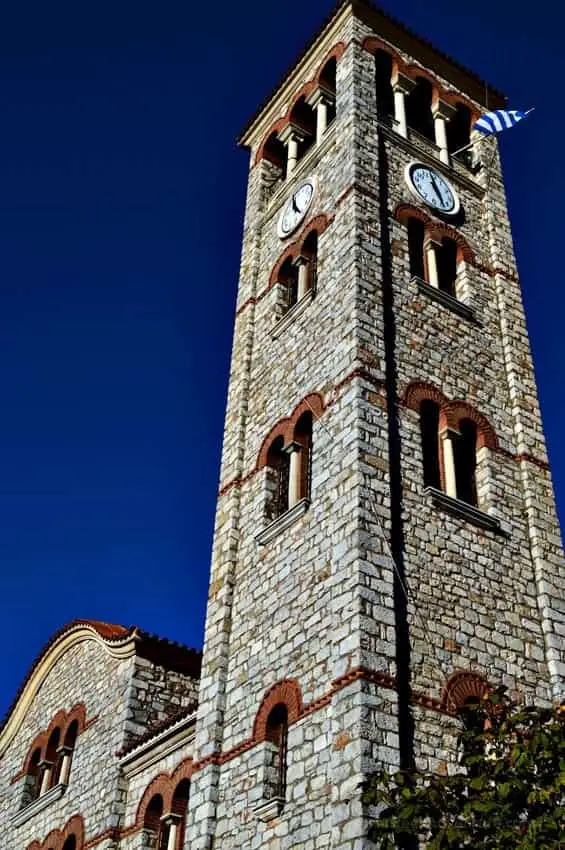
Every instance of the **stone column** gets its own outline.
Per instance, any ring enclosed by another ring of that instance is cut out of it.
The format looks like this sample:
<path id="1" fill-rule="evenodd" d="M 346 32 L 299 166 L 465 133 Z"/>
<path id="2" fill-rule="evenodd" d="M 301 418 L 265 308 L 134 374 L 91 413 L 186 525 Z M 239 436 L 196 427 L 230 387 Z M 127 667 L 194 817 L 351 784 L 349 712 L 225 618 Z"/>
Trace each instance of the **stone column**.
<path id="1" fill-rule="evenodd" d="M 298 142 L 305 140 L 304 132 L 290 122 L 281 132 L 279 135 L 280 140 L 287 146 L 287 157 L 286 178 L 290 177 L 296 166 L 298 159 Z"/>
<path id="2" fill-rule="evenodd" d="M 58 784 L 67 785 L 69 778 L 71 763 L 73 749 L 71 746 L 60 746 L 57 751 L 61 759 L 61 766 L 58 779 Z"/>
<path id="3" fill-rule="evenodd" d="M 327 122 L 328 108 L 335 100 L 335 93 L 323 86 L 317 86 L 306 99 L 306 103 L 316 110 L 316 143 L 320 144 L 327 128 Z"/>
<path id="4" fill-rule="evenodd" d="M 444 482 L 445 491 L 447 495 L 453 498 L 457 498 L 457 493 L 454 449 L 453 442 L 458 435 L 446 428 L 440 435 L 443 458 Z"/>
<path id="5" fill-rule="evenodd" d="M 302 446 L 298 442 L 292 441 L 283 449 L 290 456 L 289 483 L 289 493 L 288 506 L 289 510 L 300 500 L 301 453 Z"/>
<path id="6" fill-rule="evenodd" d="M 161 821 L 164 826 L 168 828 L 168 833 L 166 846 L 163 850 L 177 850 L 182 819 L 182 815 L 174 813 L 167 813 L 161 817 Z"/>
<path id="7" fill-rule="evenodd" d="M 45 760 L 39 761 L 38 767 L 42 772 L 40 788 L 39 792 L 39 796 L 43 795 L 48 791 L 50 786 L 53 768 L 53 762 Z"/>
<path id="8" fill-rule="evenodd" d="M 309 258 L 303 255 L 299 255 L 294 261 L 294 265 L 298 267 L 298 278 L 297 301 L 298 302 L 305 296 L 309 289 L 310 277 L 310 263 Z"/>
<path id="9" fill-rule="evenodd" d="M 439 280 L 436 250 L 440 247 L 438 243 L 431 239 L 427 239 L 424 244 L 424 250 L 426 263 L 427 277 L 427 282 L 432 286 L 439 289 Z"/>
<path id="10" fill-rule="evenodd" d="M 396 68 L 393 72 L 391 81 L 394 95 L 394 105 L 396 128 L 400 135 L 407 139 L 408 134 L 405 99 L 407 94 L 411 92 L 415 84 L 414 80 L 402 74 Z"/>
<path id="11" fill-rule="evenodd" d="M 436 144 L 439 149 L 439 156 L 441 161 L 447 165 L 450 165 L 450 157 L 448 149 L 446 126 L 446 121 L 451 119 L 456 110 L 450 105 L 438 99 L 432 106 L 432 112 L 434 120 L 435 140 Z"/>

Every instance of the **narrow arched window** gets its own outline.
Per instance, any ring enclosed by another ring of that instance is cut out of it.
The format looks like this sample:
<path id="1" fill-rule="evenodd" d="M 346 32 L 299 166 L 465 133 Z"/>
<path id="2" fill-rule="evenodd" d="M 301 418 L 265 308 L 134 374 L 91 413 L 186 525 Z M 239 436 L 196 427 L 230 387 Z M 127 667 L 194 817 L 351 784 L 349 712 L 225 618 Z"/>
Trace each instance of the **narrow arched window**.
<path id="1" fill-rule="evenodd" d="M 272 745 L 272 756 L 269 775 L 272 796 L 284 799 L 286 794 L 287 752 L 288 726 L 288 714 L 286 705 L 279 703 L 271 711 L 267 719 L 265 739 Z"/>
<path id="2" fill-rule="evenodd" d="M 174 830 L 174 834 L 171 841 L 169 833 L 169 842 L 176 850 L 180 850 L 184 845 L 184 837 L 186 826 L 186 821 L 190 791 L 190 780 L 183 778 L 176 787 L 172 798 L 170 824 L 169 830 Z"/>
<path id="3" fill-rule="evenodd" d="M 331 57 L 325 65 L 319 77 L 320 87 L 326 96 L 326 127 L 334 121 L 336 113 L 336 84 L 337 62 L 335 57 Z"/>
<path id="4" fill-rule="evenodd" d="M 59 728 L 55 728 L 52 732 L 48 741 L 44 761 L 39 765 L 42 769 L 42 773 L 40 790 L 40 794 L 44 794 L 57 783 L 56 774 L 59 755 L 58 753 L 60 742 L 61 733 Z"/>
<path id="5" fill-rule="evenodd" d="M 263 158 L 269 162 L 283 173 L 286 162 L 286 148 L 284 144 L 279 138 L 276 132 L 272 132 L 263 146 Z"/>
<path id="6" fill-rule="evenodd" d="M 435 143 L 435 138 L 434 123 L 431 108 L 433 91 L 431 83 L 423 77 L 418 77 L 416 84 L 406 99 L 406 113 L 407 123 L 410 128 Z"/>
<path id="7" fill-rule="evenodd" d="M 460 434 L 454 442 L 454 455 L 457 492 L 457 498 L 470 504 L 476 506 L 477 502 L 476 479 L 476 460 L 477 428 L 475 423 L 469 419 L 462 419 L 459 423 L 459 430 Z"/>
<path id="8" fill-rule="evenodd" d="M 63 845 L 62 850 L 77 850 L 77 841 L 75 835 L 68 836 Z"/>
<path id="9" fill-rule="evenodd" d="M 285 260 L 280 269 L 278 276 L 278 282 L 284 286 L 284 309 L 286 313 L 290 309 L 298 302 L 299 277 L 300 271 L 299 267 L 290 257 Z"/>
<path id="10" fill-rule="evenodd" d="M 456 104 L 456 111 L 447 124 L 446 132 L 447 136 L 448 151 L 452 154 L 467 146 L 470 142 L 471 124 L 471 112 L 468 107 L 460 103 Z M 471 151 L 466 151 L 456 156 L 468 165 L 470 162 Z"/>
<path id="11" fill-rule="evenodd" d="M 441 486 L 439 444 L 439 407 L 437 403 L 426 398 L 420 405 L 420 427 L 423 463 L 424 486 L 430 486 L 440 490 Z"/>
<path id="12" fill-rule="evenodd" d="M 57 755 L 57 760 L 54 775 L 54 784 L 68 784 L 73 754 L 78 733 L 78 720 L 73 720 L 69 726 L 65 734 L 62 745 L 58 748 Z"/>
<path id="13" fill-rule="evenodd" d="M 41 752 L 40 748 L 36 748 L 33 753 L 29 762 L 29 765 L 24 782 L 21 804 L 22 808 L 37 799 L 40 793 L 42 771 L 40 767 L 41 756 Z"/>
<path id="14" fill-rule="evenodd" d="M 437 269 L 438 288 L 455 298 L 455 286 L 457 275 L 457 256 L 458 248 L 457 244 L 453 239 L 447 238 L 442 238 L 441 242 L 435 249 Z"/>
<path id="15" fill-rule="evenodd" d="M 314 290 L 317 282 L 317 266 L 318 244 L 318 233 L 314 230 L 309 233 L 304 242 L 302 248 L 301 255 L 306 266 L 303 284 L 300 278 L 300 269 L 299 274 L 298 300 L 308 292 Z"/>
<path id="16" fill-rule="evenodd" d="M 305 412 L 297 421 L 294 434 L 297 458 L 296 464 L 293 463 L 293 455 L 291 455 L 290 484 L 290 506 L 301 499 L 310 498 L 311 494 L 312 460 L 312 412 Z"/>
<path id="17" fill-rule="evenodd" d="M 144 829 L 154 834 L 157 838 L 157 842 L 156 847 L 161 850 L 161 842 L 163 835 L 162 825 L 163 805 L 163 799 L 160 794 L 156 794 L 151 799 L 145 811 L 143 823 Z"/>
<path id="18" fill-rule="evenodd" d="M 290 124 L 296 127 L 298 133 L 297 162 L 301 159 L 311 147 L 314 143 L 316 138 L 316 116 L 314 110 L 306 101 L 305 96 L 301 96 L 293 108 L 289 118 Z"/>
<path id="19" fill-rule="evenodd" d="M 394 115 L 394 95 L 391 81 L 392 77 L 392 58 L 390 54 L 383 50 L 377 50 L 375 54 L 375 83 L 377 106 L 377 114 L 380 119 L 389 117 Z"/>
<path id="20" fill-rule="evenodd" d="M 423 222 L 415 218 L 410 218 L 408 221 L 408 243 L 409 255 L 410 273 L 412 277 L 425 278 L 424 255 L 424 242 L 425 230 Z"/>
<path id="21" fill-rule="evenodd" d="M 279 436 L 272 442 L 267 455 L 267 484 L 268 492 L 266 510 L 268 520 L 273 520 L 287 511 L 289 507 L 289 477 L 290 461 L 289 454 L 284 451 L 284 442 L 283 437 Z"/>

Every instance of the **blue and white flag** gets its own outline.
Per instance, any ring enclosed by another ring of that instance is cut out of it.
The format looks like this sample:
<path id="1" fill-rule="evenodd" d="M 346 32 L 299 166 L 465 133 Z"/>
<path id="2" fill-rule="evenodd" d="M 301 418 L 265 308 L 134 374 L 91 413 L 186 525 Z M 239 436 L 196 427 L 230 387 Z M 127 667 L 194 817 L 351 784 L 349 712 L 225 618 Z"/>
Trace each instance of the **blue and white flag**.
<path id="1" fill-rule="evenodd" d="M 474 129 L 478 130 L 482 133 L 486 135 L 497 133 L 514 126 L 525 117 L 529 113 L 517 110 L 504 110 L 500 109 L 483 115 L 475 122 Z"/>

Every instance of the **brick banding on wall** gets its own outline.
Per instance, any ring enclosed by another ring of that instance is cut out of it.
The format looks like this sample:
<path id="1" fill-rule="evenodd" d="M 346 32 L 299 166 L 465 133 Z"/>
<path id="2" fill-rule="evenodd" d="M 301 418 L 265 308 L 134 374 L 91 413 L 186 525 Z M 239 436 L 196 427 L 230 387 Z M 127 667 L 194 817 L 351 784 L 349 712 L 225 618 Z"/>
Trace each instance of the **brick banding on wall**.
<path id="1" fill-rule="evenodd" d="M 76 844 L 77 850 L 83 850 L 84 844 L 84 824 L 83 817 L 79 814 L 72 817 L 65 825 L 62 829 L 53 829 L 42 842 L 35 840 L 27 846 L 26 850 L 62 850 L 64 843 L 70 836 L 74 835 L 76 839 Z"/>

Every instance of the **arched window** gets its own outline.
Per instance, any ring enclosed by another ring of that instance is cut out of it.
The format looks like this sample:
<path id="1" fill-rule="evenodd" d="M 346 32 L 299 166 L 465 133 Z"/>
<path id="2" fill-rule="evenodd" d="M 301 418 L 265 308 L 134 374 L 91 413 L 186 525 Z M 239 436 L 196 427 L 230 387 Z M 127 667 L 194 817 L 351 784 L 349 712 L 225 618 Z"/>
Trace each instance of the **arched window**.
<path id="1" fill-rule="evenodd" d="M 37 799 L 40 793 L 42 771 L 40 767 L 41 756 L 41 752 L 40 748 L 36 748 L 31 757 L 24 783 L 21 804 L 22 808 Z"/>
<path id="2" fill-rule="evenodd" d="M 394 95 L 391 81 L 393 68 L 391 55 L 385 51 L 380 49 L 375 52 L 375 82 L 377 106 L 377 114 L 379 118 L 386 118 L 394 115 Z"/>
<path id="3" fill-rule="evenodd" d="M 440 409 L 437 403 L 429 399 L 424 399 L 420 406 L 420 426 L 423 461 L 424 486 L 430 486 L 441 490 L 440 458 L 439 453 L 439 419 Z"/>
<path id="4" fill-rule="evenodd" d="M 452 154 L 470 143 L 471 124 L 471 112 L 468 107 L 460 103 L 456 104 L 456 112 L 448 122 L 446 127 L 448 151 Z M 466 151 L 456 157 L 468 162 L 471 151 Z"/>
<path id="5" fill-rule="evenodd" d="M 476 506 L 477 502 L 476 479 L 476 460 L 477 428 L 475 423 L 469 419 L 462 419 L 459 423 L 460 434 L 454 441 L 454 452 L 457 498 L 470 504 Z"/>
<path id="6" fill-rule="evenodd" d="M 190 780 L 184 779 L 177 784 L 172 797 L 170 822 L 169 831 L 174 830 L 173 846 L 176 850 L 180 850 L 184 845 L 184 836 L 186 825 L 186 820 L 190 791 Z M 170 831 L 169 834 L 169 843 L 173 843 L 170 840 Z M 164 850 L 169 850 L 166 846 Z"/>
<path id="7" fill-rule="evenodd" d="M 408 218 L 408 246 L 409 252 L 410 274 L 421 279 L 425 279 L 424 252 L 425 227 L 423 222 L 415 218 Z"/>
<path id="8" fill-rule="evenodd" d="M 163 799 L 160 794 L 156 794 L 151 799 L 146 809 L 143 824 L 144 829 L 148 830 L 158 836 L 157 846 L 158 850 L 161 850 L 162 826 L 161 818 L 163 814 Z"/>
<path id="9" fill-rule="evenodd" d="M 291 494 L 290 498 L 292 502 L 300 500 L 304 498 L 310 498 L 311 490 L 312 444 L 312 416 L 311 412 L 305 412 L 298 420 L 295 429 L 295 443 L 299 446 L 298 457 L 298 462 L 294 470 L 291 458 L 291 476 L 296 476 L 297 480 L 291 482 L 290 490 Z M 293 500 L 293 491 L 296 497 Z"/>
<path id="10" fill-rule="evenodd" d="M 280 170 L 281 174 L 283 173 L 286 163 L 286 148 L 284 144 L 279 138 L 276 132 L 272 132 L 263 146 L 263 158 Z"/>
<path id="11" fill-rule="evenodd" d="M 435 143 L 435 138 L 434 123 L 431 109 L 432 99 L 432 85 L 428 80 L 422 77 L 417 77 L 416 84 L 406 99 L 406 116 L 408 127 Z"/>
<path id="12" fill-rule="evenodd" d="M 77 844 L 76 837 L 73 835 L 68 836 L 63 845 L 62 850 L 77 850 Z"/>
<path id="13" fill-rule="evenodd" d="M 314 230 L 309 233 L 304 242 L 302 247 L 301 254 L 302 260 L 306 267 L 303 285 L 299 278 L 298 296 L 298 300 L 308 292 L 315 289 L 317 278 L 318 233 Z"/>
<path id="14" fill-rule="evenodd" d="M 457 261 L 458 247 L 456 242 L 452 239 L 443 237 L 438 245 L 434 247 L 436 257 L 437 277 L 438 288 L 455 298 L 455 284 L 457 276 Z"/>
<path id="15" fill-rule="evenodd" d="M 40 792 L 41 794 L 45 793 L 57 783 L 57 769 L 59 756 L 58 752 L 61 734 L 59 728 L 55 728 L 52 732 L 49 738 L 46 749 L 45 759 L 42 766 L 43 770 Z"/>
<path id="16" fill-rule="evenodd" d="M 54 784 L 60 783 L 66 785 L 68 784 L 72 759 L 78 733 L 78 721 L 73 719 L 67 730 L 64 737 L 62 746 L 58 748 L 57 755 L 57 760 L 54 771 Z"/>
<path id="17" fill-rule="evenodd" d="M 337 62 L 335 57 L 331 57 L 327 62 L 321 72 L 319 78 L 320 87 L 326 96 L 326 127 L 335 119 L 336 111 L 336 80 Z"/>
<path id="18" fill-rule="evenodd" d="M 284 288 L 284 313 L 289 310 L 298 302 L 299 280 L 300 269 L 298 265 L 294 262 L 292 258 L 288 257 L 281 266 L 278 276 L 278 281 Z"/>
<path id="19" fill-rule="evenodd" d="M 267 464 L 268 474 L 267 478 L 268 494 L 266 510 L 268 519 L 273 520 L 287 511 L 289 507 L 289 479 L 290 461 L 289 454 L 284 451 L 284 440 L 281 434 L 272 442 L 267 455 Z"/>
<path id="20" fill-rule="evenodd" d="M 291 125 L 296 126 L 299 133 L 299 137 L 297 151 L 297 162 L 301 159 L 315 142 L 316 136 L 316 116 L 314 110 L 306 101 L 305 97 L 301 96 L 294 106 L 289 117 Z"/>
<path id="21" fill-rule="evenodd" d="M 271 711 L 267 719 L 265 740 L 271 744 L 270 759 L 266 777 L 270 786 L 271 796 L 284 799 L 286 794 L 287 752 L 288 726 L 288 712 L 285 704 L 279 702 Z"/>

